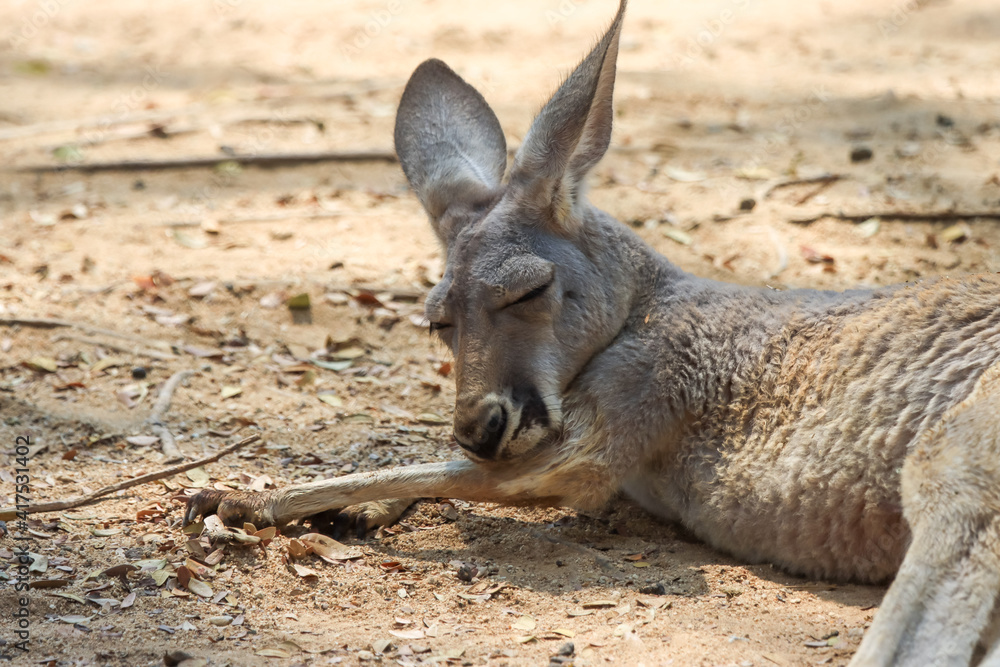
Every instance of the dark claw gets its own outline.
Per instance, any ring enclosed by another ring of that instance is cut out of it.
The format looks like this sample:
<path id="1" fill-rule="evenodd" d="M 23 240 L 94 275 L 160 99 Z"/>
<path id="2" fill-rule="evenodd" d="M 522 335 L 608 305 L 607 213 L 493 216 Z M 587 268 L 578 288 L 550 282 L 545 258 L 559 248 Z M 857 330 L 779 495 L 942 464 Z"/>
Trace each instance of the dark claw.
<path id="1" fill-rule="evenodd" d="M 206 517 L 211 515 L 217 513 L 219 505 L 225 497 L 226 493 L 218 490 L 203 490 L 188 499 L 182 525 L 186 526 L 193 522 L 200 516 Z"/>
<path id="2" fill-rule="evenodd" d="M 253 523 L 259 529 L 273 524 L 269 510 L 270 496 L 266 493 L 209 490 L 205 489 L 189 499 L 184 517 L 184 525 L 194 522 L 200 516 L 205 517 L 216 514 L 226 526 L 242 527 L 245 522 Z"/>
<path id="3" fill-rule="evenodd" d="M 351 517 L 349 514 L 339 511 L 332 525 L 332 537 L 336 540 L 340 540 L 350 527 L 352 522 Z"/>
<path id="4" fill-rule="evenodd" d="M 364 540 L 366 536 L 368 529 L 368 519 L 362 515 L 357 517 L 356 522 L 356 532 L 358 540 Z"/>

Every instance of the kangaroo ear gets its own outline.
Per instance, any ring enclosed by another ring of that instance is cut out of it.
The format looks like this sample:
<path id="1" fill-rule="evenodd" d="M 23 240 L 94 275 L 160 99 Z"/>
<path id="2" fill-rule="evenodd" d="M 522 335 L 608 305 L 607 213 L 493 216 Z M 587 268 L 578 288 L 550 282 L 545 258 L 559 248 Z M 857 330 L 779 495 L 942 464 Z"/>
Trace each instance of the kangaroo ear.
<path id="1" fill-rule="evenodd" d="M 507 162 L 506 144 L 499 121 L 483 97 L 440 60 L 430 59 L 418 66 L 407 83 L 398 108 L 394 135 L 396 151 L 407 179 L 430 216 L 435 232 L 446 245 L 451 241 L 461 224 L 475 208 L 493 200 L 498 193 Z"/>
<path id="2" fill-rule="evenodd" d="M 514 159 L 510 180 L 512 186 L 524 189 L 530 202 L 544 209 L 552 208 L 557 225 L 565 226 L 572 217 L 573 209 L 581 198 L 581 185 L 588 171 L 603 157 L 610 143 L 613 115 L 612 103 L 619 39 L 627 0 L 622 0 L 611 26 L 593 49 L 563 83 L 535 119 Z"/>

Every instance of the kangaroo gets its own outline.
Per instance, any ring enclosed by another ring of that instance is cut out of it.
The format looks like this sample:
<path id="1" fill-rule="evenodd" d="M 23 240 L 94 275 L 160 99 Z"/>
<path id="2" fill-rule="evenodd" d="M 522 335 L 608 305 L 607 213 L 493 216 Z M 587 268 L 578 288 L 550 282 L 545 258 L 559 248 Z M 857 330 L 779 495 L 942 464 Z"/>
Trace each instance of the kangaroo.
<path id="1" fill-rule="evenodd" d="M 617 53 L 625 8 L 623 1 L 608 31 L 540 111 L 507 171 L 507 150 L 500 123 L 482 96 L 440 60 L 427 60 L 416 69 L 402 93 L 394 139 L 402 167 L 447 254 L 446 272 L 425 302 L 431 330 L 454 352 L 457 388 L 453 435 L 467 459 L 356 474 L 259 493 L 202 491 L 190 500 L 184 520 L 216 512 L 226 523 L 278 524 L 348 505 L 374 521 L 392 521 L 416 497 L 450 497 L 473 501 L 597 508 L 621 492 L 658 517 L 681 523 L 709 544 L 749 563 L 769 562 L 805 577 L 875 583 L 895 578 L 851 665 L 1000 665 L 994 610 L 1000 588 L 1000 277 L 990 274 L 844 292 L 751 288 L 702 279 L 680 271 L 622 224 L 586 201 L 584 178 L 609 147 Z"/>

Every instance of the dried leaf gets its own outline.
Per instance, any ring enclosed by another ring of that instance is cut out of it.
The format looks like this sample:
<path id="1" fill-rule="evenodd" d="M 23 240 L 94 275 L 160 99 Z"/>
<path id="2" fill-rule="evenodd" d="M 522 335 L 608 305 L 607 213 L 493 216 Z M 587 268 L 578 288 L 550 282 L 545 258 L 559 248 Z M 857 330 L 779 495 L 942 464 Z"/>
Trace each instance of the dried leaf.
<path id="1" fill-rule="evenodd" d="M 664 226 L 661 231 L 664 236 L 682 245 L 691 245 L 693 241 L 692 237 L 682 230 L 668 226 Z"/>
<path id="2" fill-rule="evenodd" d="M 331 393 L 322 393 L 317 395 L 318 400 L 327 404 L 333 407 L 342 407 L 343 403 L 342 399 Z"/>
<path id="3" fill-rule="evenodd" d="M 520 617 L 512 624 L 511 629 L 526 632 L 533 631 L 536 627 L 536 622 L 534 618 L 526 615 Z"/>
<path id="4" fill-rule="evenodd" d="M 857 233 L 863 238 L 869 238 L 875 235 L 880 229 L 880 219 L 876 217 L 872 217 L 858 224 L 856 228 Z"/>
<path id="5" fill-rule="evenodd" d="M 449 423 L 449 420 L 435 413 L 420 413 L 416 418 L 418 422 L 435 425 L 440 424 L 445 424 Z"/>
<path id="6" fill-rule="evenodd" d="M 347 359 L 345 360 L 335 361 L 311 360 L 311 363 L 318 367 L 323 369 L 337 372 L 345 370 L 351 367 L 354 363 L 354 359 Z"/>
<path id="7" fill-rule="evenodd" d="M 184 567 L 187 567 L 193 575 L 200 579 L 214 578 L 215 574 L 213 570 L 190 558 L 186 558 Z"/>
<path id="8" fill-rule="evenodd" d="M 125 365 L 129 362 L 124 357 L 106 357 L 99 360 L 90 366 L 88 370 L 92 373 L 99 373 L 109 368 Z"/>
<path id="9" fill-rule="evenodd" d="M 34 370 L 53 373 L 58 370 L 58 364 L 55 359 L 48 357 L 40 356 L 36 356 L 24 362 L 26 366 Z"/>
<path id="10" fill-rule="evenodd" d="M 207 247 L 208 242 L 204 235 L 196 236 L 186 233 L 178 229 L 171 230 L 171 236 L 176 243 L 186 248 L 193 249 L 201 249 Z"/>
<path id="11" fill-rule="evenodd" d="M 190 591 L 203 598 L 211 598 L 213 594 L 213 590 L 208 584 L 197 579 L 192 578 L 188 583 L 187 587 Z"/>
<path id="12" fill-rule="evenodd" d="M 122 532 L 122 528 L 91 528 L 89 533 L 95 537 L 110 537 L 119 533 Z"/>
<path id="13" fill-rule="evenodd" d="M 939 235 L 941 239 L 947 243 L 953 243 L 965 240 L 971 236 L 972 231 L 970 227 L 967 223 L 962 222 L 948 227 L 941 231 Z"/>
<path id="14" fill-rule="evenodd" d="M 136 599 L 136 592 L 133 591 L 127 595 L 120 605 L 120 609 L 125 609 L 131 607 L 134 603 Z"/>
<path id="15" fill-rule="evenodd" d="M 261 539 L 265 546 L 269 542 L 275 538 L 277 534 L 277 530 L 275 526 L 271 526 L 257 531 L 253 535 Z"/>
<path id="16" fill-rule="evenodd" d="M 156 436 L 134 436 L 126 437 L 125 441 L 130 444 L 137 446 L 149 446 L 154 445 L 160 441 L 160 438 Z"/>
<path id="17" fill-rule="evenodd" d="M 201 534 L 205 528 L 205 521 L 198 521 L 193 523 L 189 524 L 182 529 L 182 533 L 186 535 L 194 535 L 196 536 Z M 198 487 L 197 483 L 192 486 Z"/>
<path id="18" fill-rule="evenodd" d="M 205 559 L 206 565 L 213 566 L 219 564 L 223 560 L 224 556 L 224 550 L 220 548 L 210 553 Z"/>
<path id="19" fill-rule="evenodd" d="M 288 553 L 293 558 L 302 558 L 314 552 L 312 545 L 307 545 L 297 539 L 293 538 L 289 542 L 287 546 Z"/>
<path id="20" fill-rule="evenodd" d="M 585 602 L 580 605 L 585 609 L 595 609 L 600 608 L 615 607 L 618 603 L 614 601 L 610 600 L 597 600 L 593 601 Z"/>
<path id="21" fill-rule="evenodd" d="M 348 547 L 328 536 L 316 533 L 310 533 L 300 537 L 299 539 L 303 545 L 309 548 L 324 560 L 333 563 L 340 561 L 357 559 L 362 557 L 360 549 Z"/>
<path id="22" fill-rule="evenodd" d="M 192 286 L 188 291 L 188 295 L 193 298 L 204 298 L 213 292 L 217 286 L 217 281 L 203 281 Z"/>
<path id="23" fill-rule="evenodd" d="M 197 489 L 207 485 L 211 479 L 204 467 L 200 466 L 186 471 L 186 475 L 188 478 Z"/>
<path id="24" fill-rule="evenodd" d="M 93 615 L 89 616 L 77 615 L 58 616 L 58 620 L 59 620 L 65 623 L 72 624 L 79 624 L 83 625 L 91 621 L 94 617 Z"/>
<path id="25" fill-rule="evenodd" d="M 221 388 L 220 393 L 221 398 L 224 399 L 232 398 L 241 394 L 243 390 L 241 386 L 235 385 L 226 385 Z"/>
<path id="26" fill-rule="evenodd" d="M 400 639 L 417 640 L 425 638 L 425 633 L 421 630 L 390 630 L 389 634 Z"/>
<path id="27" fill-rule="evenodd" d="M 286 306 L 291 310 L 306 310 L 311 307 L 310 298 L 308 293 L 301 293 L 287 299 Z"/>
<path id="28" fill-rule="evenodd" d="M 152 572 L 152 577 L 157 586 L 163 586 L 164 584 L 170 577 L 175 576 L 175 573 L 164 569 L 160 569 Z"/>
<path id="29" fill-rule="evenodd" d="M 47 571 L 48 567 L 48 558 L 42 555 L 33 553 L 28 554 L 32 558 L 32 562 L 28 569 L 29 572 L 36 572 L 43 573 Z"/>
<path id="30" fill-rule="evenodd" d="M 301 577 L 306 578 L 314 577 L 318 577 L 318 572 L 315 570 L 306 566 L 297 563 L 293 563 L 292 566 L 296 574 Z"/>
<path id="31" fill-rule="evenodd" d="M 703 181 L 708 177 L 705 173 L 697 171 L 691 171 L 670 165 L 663 166 L 663 173 L 674 181 L 687 183 Z"/>
<path id="32" fill-rule="evenodd" d="M 281 648 L 265 648 L 255 651 L 255 654 L 264 657 L 287 658 L 291 658 L 291 653 Z"/>

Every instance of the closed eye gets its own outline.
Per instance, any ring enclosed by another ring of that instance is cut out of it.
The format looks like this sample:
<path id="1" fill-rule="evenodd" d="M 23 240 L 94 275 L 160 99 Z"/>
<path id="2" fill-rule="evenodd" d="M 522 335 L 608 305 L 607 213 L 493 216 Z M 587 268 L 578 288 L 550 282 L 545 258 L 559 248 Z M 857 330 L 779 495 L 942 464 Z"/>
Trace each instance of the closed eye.
<path id="1" fill-rule="evenodd" d="M 446 323 L 436 322 L 430 322 L 429 327 L 430 332 L 432 333 L 446 329 L 451 327 L 452 325 Z"/>
<path id="2" fill-rule="evenodd" d="M 550 282 L 533 289 L 526 293 L 515 301 L 507 306 L 511 306 L 521 304 L 537 298 L 543 295 L 551 285 L 551 282 Z"/>

